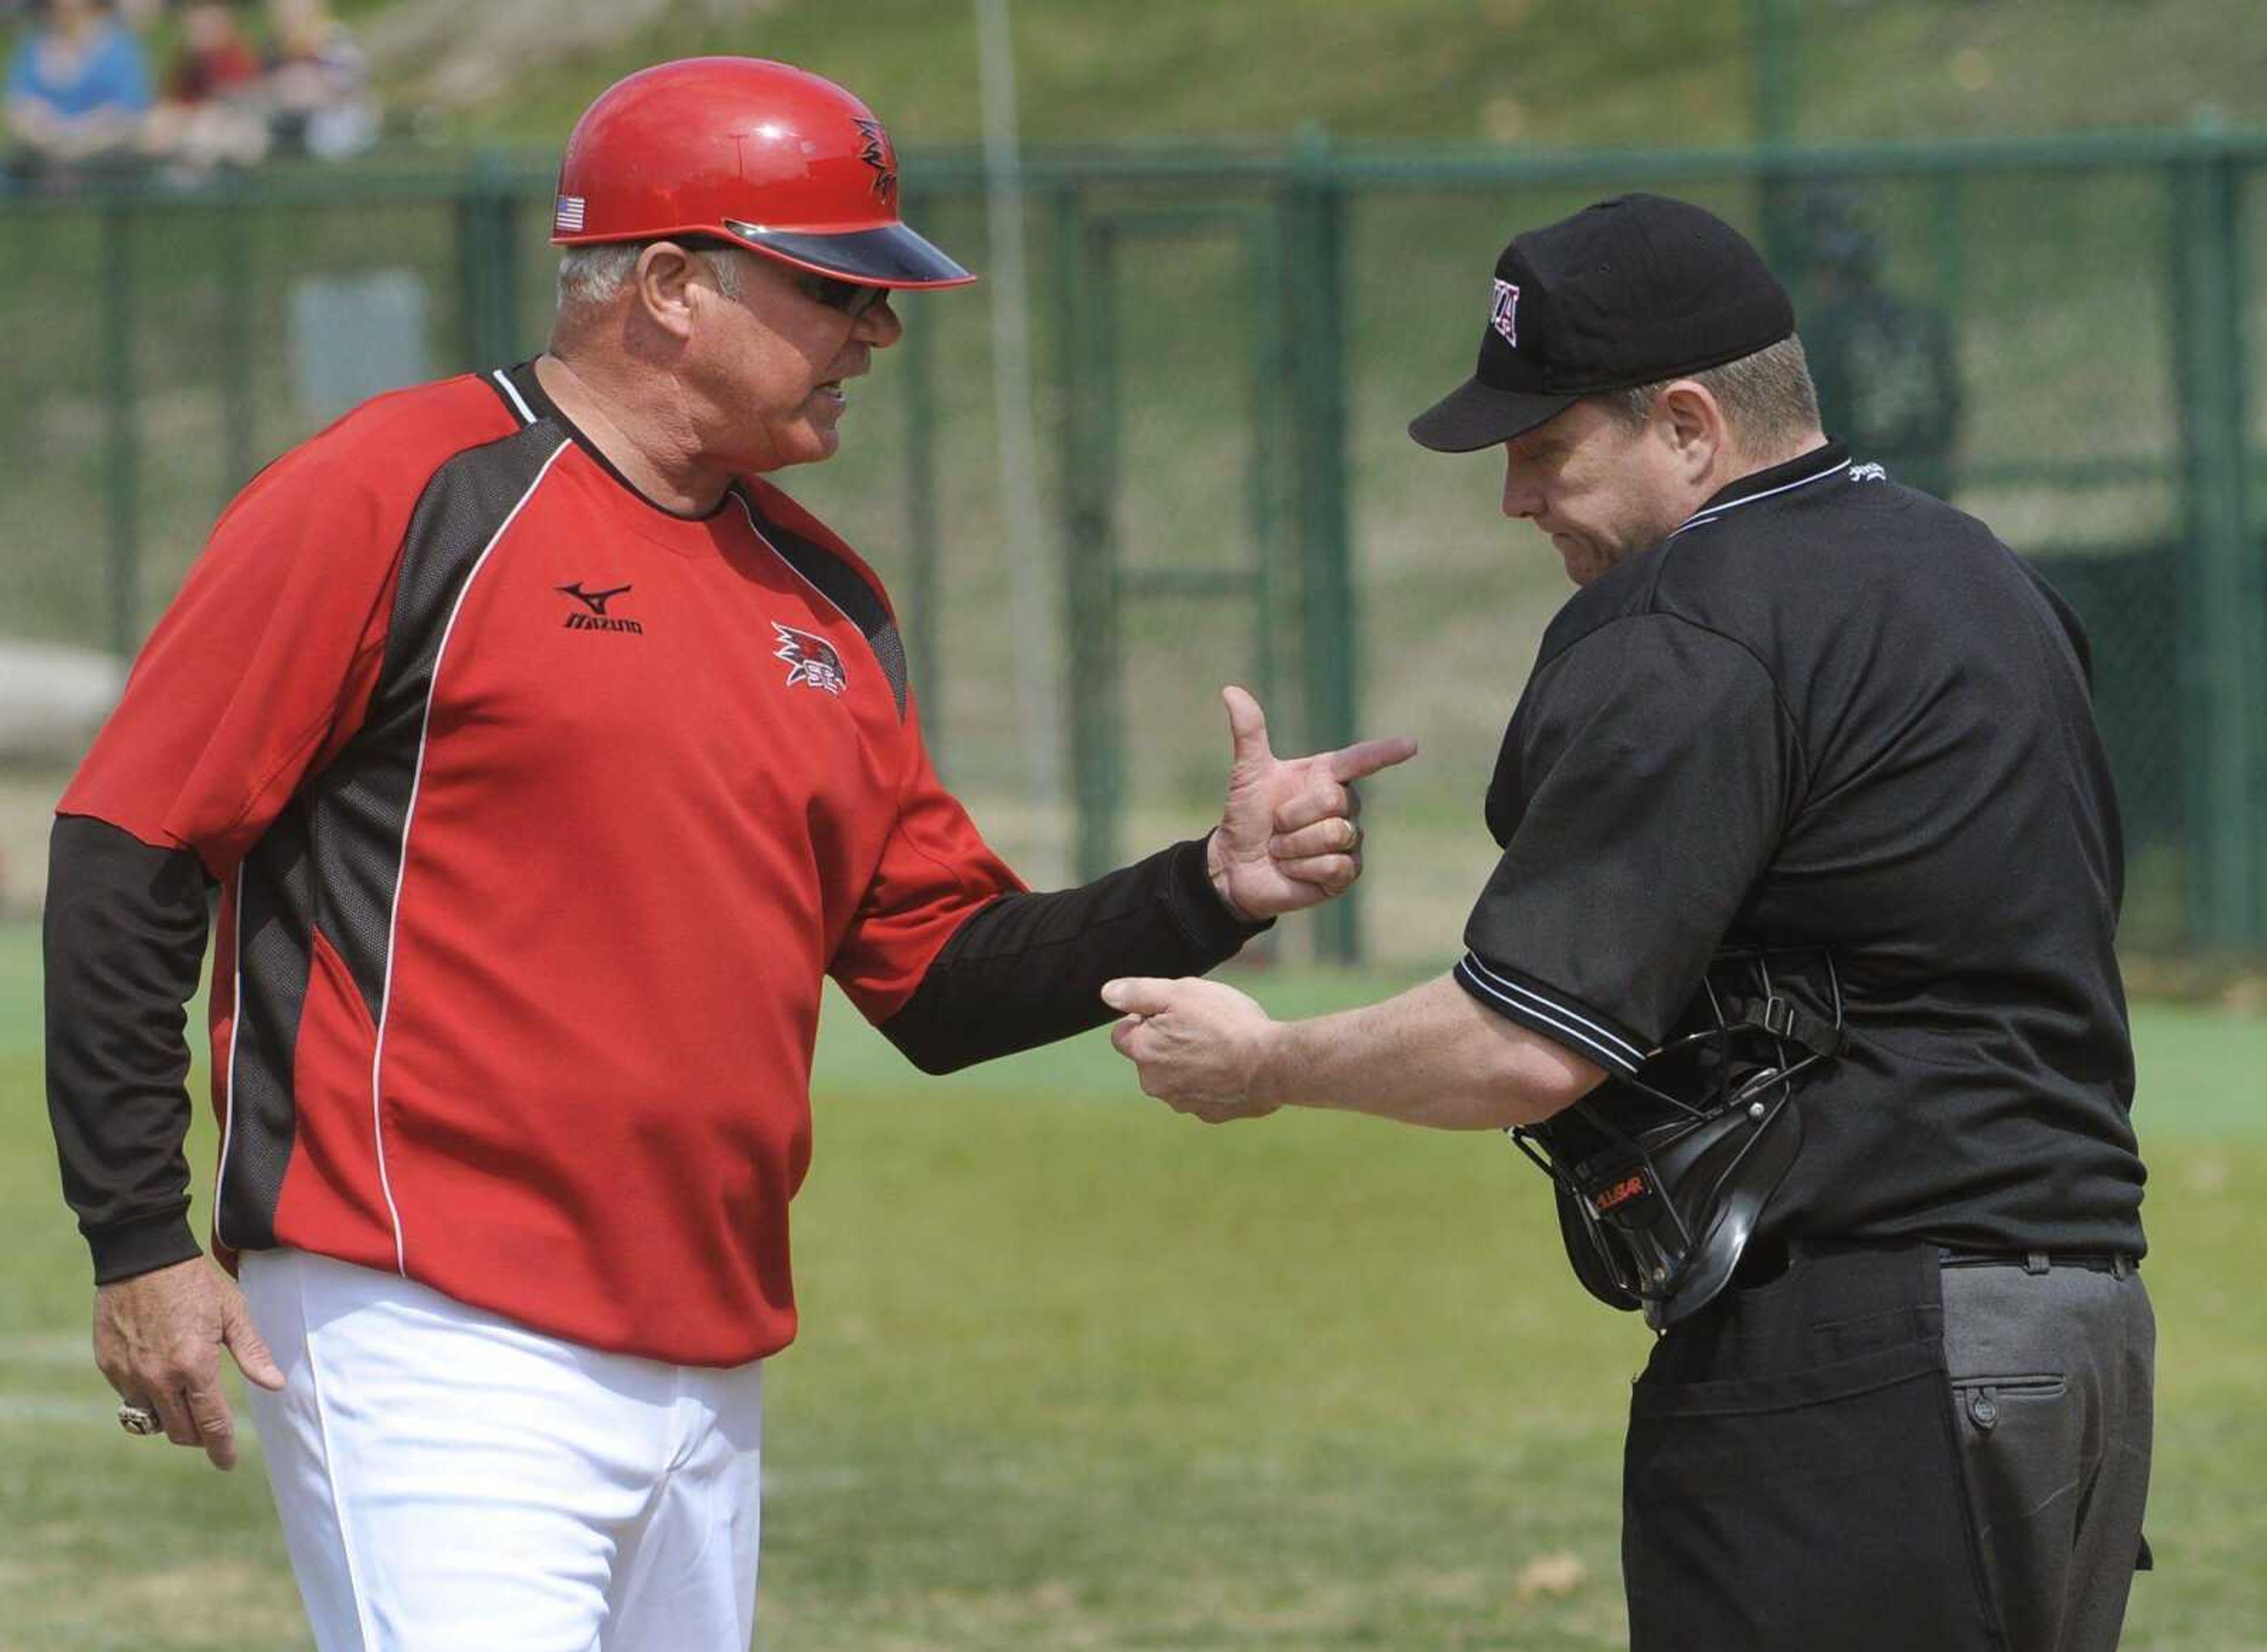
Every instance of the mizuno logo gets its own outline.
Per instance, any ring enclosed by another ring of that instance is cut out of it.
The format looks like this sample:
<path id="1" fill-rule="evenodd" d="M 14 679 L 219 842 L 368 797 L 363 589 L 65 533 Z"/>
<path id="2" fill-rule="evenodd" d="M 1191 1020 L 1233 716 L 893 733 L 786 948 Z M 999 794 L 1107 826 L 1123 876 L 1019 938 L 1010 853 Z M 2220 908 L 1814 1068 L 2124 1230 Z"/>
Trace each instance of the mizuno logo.
<path id="1" fill-rule="evenodd" d="M 810 686 L 840 697 L 847 685 L 840 657 L 832 644 L 821 637 L 774 621 L 773 625 L 781 645 L 774 657 L 791 664 L 787 684 Z"/>
<path id="2" fill-rule="evenodd" d="M 573 584 L 554 588 L 562 593 L 574 598 L 586 606 L 593 614 L 603 616 L 606 613 L 606 603 L 614 597 L 626 593 L 634 588 L 629 584 L 596 592 L 583 591 L 578 581 Z"/>
<path id="3" fill-rule="evenodd" d="M 583 605 L 587 612 L 570 613 L 565 617 L 564 629 L 597 630 L 642 635 L 642 626 L 636 619 L 608 615 L 607 603 L 634 589 L 629 584 L 597 591 L 584 591 L 579 581 L 554 588 Z"/>

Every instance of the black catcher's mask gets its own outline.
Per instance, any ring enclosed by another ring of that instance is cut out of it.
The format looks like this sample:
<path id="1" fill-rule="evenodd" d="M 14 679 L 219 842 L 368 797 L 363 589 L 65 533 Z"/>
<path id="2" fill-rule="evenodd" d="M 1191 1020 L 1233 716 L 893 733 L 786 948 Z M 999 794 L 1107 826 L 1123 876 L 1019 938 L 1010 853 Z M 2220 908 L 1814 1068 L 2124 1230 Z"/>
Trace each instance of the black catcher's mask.
<path id="1" fill-rule="evenodd" d="M 1794 1098 L 1798 1079 L 1841 1049 L 1844 1006 L 1838 974 L 1825 950 L 1731 948 L 1713 958 L 1699 995 L 1673 1033 L 1632 1079 L 1612 1080 L 1545 1123 L 1509 1132 L 1516 1145 L 1554 1179 L 1562 1237 L 1575 1274 L 1591 1294 L 1617 1309 L 1643 1308 L 1648 1325 L 1662 1331 L 1698 1311 L 1727 1285 L 1769 1201 L 1801 1152 L 1803 1125 Z"/>

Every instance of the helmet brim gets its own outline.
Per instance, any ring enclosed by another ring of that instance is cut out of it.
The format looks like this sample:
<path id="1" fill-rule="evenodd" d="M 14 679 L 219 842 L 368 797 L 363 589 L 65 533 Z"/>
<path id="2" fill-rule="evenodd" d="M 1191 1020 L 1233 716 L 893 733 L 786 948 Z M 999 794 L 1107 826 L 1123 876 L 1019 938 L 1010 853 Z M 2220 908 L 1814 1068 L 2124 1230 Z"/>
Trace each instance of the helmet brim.
<path id="1" fill-rule="evenodd" d="M 753 250 L 801 268 L 860 284 L 892 289 L 942 288 L 967 284 L 978 277 L 915 231 L 901 223 L 853 231 L 819 232 L 774 229 L 725 217 L 720 227 L 730 238 Z"/>

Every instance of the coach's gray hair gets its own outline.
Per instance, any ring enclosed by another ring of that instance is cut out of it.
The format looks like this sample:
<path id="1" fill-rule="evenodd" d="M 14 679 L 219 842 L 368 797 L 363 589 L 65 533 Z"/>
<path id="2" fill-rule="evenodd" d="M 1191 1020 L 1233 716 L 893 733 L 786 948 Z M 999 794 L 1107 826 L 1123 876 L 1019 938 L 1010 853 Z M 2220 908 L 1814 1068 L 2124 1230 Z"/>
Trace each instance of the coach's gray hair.
<path id="1" fill-rule="evenodd" d="M 647 242 L 619 242 L 567 247 L 561 253 L 557 283 L 559 309 L 611 304 L 630 282 Z M 709 271 L 720 291 L 728 298 L 737 299 L 743 289 L 744 261 L 753 255 L 738 247 L 703 247 L 692 250 Z"/>
<path id="2" fill-rule="evenodd" d="M 1735 436 L 1744 446 L 1762 452 L 1781 448 L 1814 433 L 1820 428 L 1820 408 L 1800 337 L 1791 334 L 1786 339 L 1750 355 L 1702 371 L 1681 376 L 1704 386 L 1713 395 Z M 1594 399 L 1616 419 L 1632 429 L 1644 425 L 1658 396 L 1675 379 L 1663 381 L 1602 394 Z"/>

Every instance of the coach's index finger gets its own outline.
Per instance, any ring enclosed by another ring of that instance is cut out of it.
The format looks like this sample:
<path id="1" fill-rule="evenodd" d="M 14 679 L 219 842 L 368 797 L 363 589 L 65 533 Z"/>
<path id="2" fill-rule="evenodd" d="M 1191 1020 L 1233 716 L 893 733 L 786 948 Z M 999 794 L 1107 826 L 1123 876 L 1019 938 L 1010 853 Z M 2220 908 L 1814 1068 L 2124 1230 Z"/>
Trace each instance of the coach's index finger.
<path id="1" fill-rule="evenodd" d="M 1409 737 L 1388 737 L 1362 741 L 1330 753 L 1329 772 L 1340 782 L 1350 782 L 1406 761 L 1419 752 L 1418 741 Z"/>

